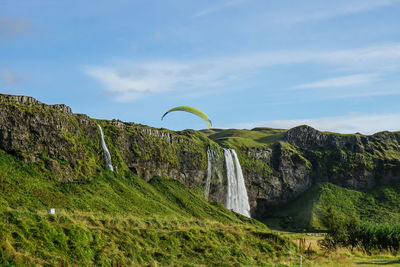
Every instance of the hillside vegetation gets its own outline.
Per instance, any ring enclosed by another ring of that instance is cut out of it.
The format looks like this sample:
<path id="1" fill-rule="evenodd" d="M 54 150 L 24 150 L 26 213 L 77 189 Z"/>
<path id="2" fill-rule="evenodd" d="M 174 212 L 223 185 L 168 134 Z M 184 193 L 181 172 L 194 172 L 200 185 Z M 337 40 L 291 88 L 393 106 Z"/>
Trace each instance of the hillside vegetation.
<path id="1" fill-rule="evenodd" d="M 288 130 L 259 127 L 251 130 L 243 129 L 229 129 L 225 130 L 221 129 L 210 129 L 201 131 L 209 137 L 209 138 L 223 146 L 239 148 L 240 147 L 266 147 L 271 145 L 275 143 L 284 136 L 284 133 Z"/>
<path id="2" fill-rule="evenodd" d="M 274 234 L 264 225 L 256 221 L 228 211 L 220 203 L 210 203 L 202 199 L 201 195 L 191 190 L 176 180 L 155 177 L 148 183 L 128 171 L 121 174 L 102 169 L 100 162 L 98 174 L 86 179 L 60 183 L 55 176 L 40 163 L 26 163 L 14 156 L 0 150 L 0 266 L 54 266 L 62 262 L 82 266 L 110 266 L 111 262 L 120 262 L 124 265 L 146 265 L 159 263 L 163 265 L 193 265 L 210 264 L 225 265 L 240 264 L 261 265 L 274 262 L 287 256 L 293 249 L 293 245 L 288 241 Z M 46 208 L 56 208 L 56 215 L 46 214 Z"/>
<path id="3" fill-rule="evenodd" d="M 271 212 L 268 216 L 259 218 L 272 228 L 293 230 L 297 231 L 325 229 L 330 224 L 326 222 L 327 215 L 333 210 L 337 216 L 344 218 L 353 218 L 374 223 L 384 223 L 397 224 L 400 219 L 400 184 L 398 183 L 389 186 L 381 185 L 371 190 L 364 192 L 344 188 L 328 183 L 318 183 L 294 201 L 282 207 L 277 211 Z"/>
<path id="4" fill-rule="evenodd" d="M 399 221 L 400 193 L 400 133 L 384 131 L 373 135 L 327 133 L 302 125 L 288 130 L 265 128 L 256 128 L 251 130 L 219 129 L 173 131 L 117 120 L 97 120 L 82 114 L 74 114 L 67 105 L 46 105 L 31 97 L 0 95 L 0 265 L 11 266 L 41 265 L 53 266 L 66 261 L 73 265 L 86 266 L 108 266 L 117 262 L 126 265 L 265 265 L 291 261 L 295 253 L 292 243 L 275 235 L 262 223 L 236 214 L 224 208 L 228 184 L 223 149 L 228 147 L 236 150 L 242 168 L 252 215 L 272 227 L 298 231 L 328 229 L 327 217 L 333 210 L 338 217 L 359 219 L 370 224 Z M 98 125 L 102 126 L 105 141 L 109 149 L 115 172 L 105 169 Z M 56 208 L 56 215 L 47 215 L 46 208 Z M 218 202 L 206 202 L 202 195 L 207 195 L 209 199 Z"/>

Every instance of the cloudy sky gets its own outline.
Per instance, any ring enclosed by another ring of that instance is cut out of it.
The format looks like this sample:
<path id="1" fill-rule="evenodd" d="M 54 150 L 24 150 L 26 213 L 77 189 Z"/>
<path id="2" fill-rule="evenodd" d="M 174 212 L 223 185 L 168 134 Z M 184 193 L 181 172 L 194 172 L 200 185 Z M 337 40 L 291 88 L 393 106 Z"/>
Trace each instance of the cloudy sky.
<path id="1" fill-rule="evenodd" d="M 170 108 L 180 105 L 189 105 L 202 109 L 210 116 L 216 128 L 252 128 L 258 126 L 288 128 L 301 124 L 308 124 L 318 129 L 346 133 L 359 132 L 368 134 L 383 130 L 400 130 L 400 0 L 304 0 L 300 1 L 278 0 L 127 0 L 102 1 L 0 0 L 0 93 L 29 95 L 49 104 L 64 103 L 72 107 L 74 113 L 85 113 L 92 117 L 106 119 L 118 119 L 177 130 L 189 128 L 200 129 L 206 126 L 200 119 L 182 112 L 171 113 L 164 121 L 160 121 L 161 115 Z"/>

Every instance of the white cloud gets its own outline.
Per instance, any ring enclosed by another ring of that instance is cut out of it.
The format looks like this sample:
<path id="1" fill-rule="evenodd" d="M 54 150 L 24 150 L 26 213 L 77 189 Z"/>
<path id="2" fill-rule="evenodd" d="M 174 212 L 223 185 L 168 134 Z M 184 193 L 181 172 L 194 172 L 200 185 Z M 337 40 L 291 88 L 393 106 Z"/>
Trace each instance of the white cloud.
<path id="1" fill-rule="evenodd" d="M 356 75 L 351 75 L 338 77 L 327 79 L 322 80 L 310 83 L 303 84 L 292 87 L 292 89 L 307 89 L 322 88 L 345 87 L 360 85 L 366 84 L 377 81 L 378 79 L 377 75 L 375 74 L 354 74 Z"/>
<path id="2" fill-rule="evenodd" d="M 154 61 L 141 63 L 115 64 L 111 66 L 90 66 L 85 68 L 86 73 L 101 83 L 107 91 L 113 95 L 118 101 L 128 101 L 146 96 L 173 90 L 179 90 L 194 91 L 202 88 L 222 87 L 227 86 L 232 87 L 239 81 L 243 80 L 266 67 L 270 67 L 282 65 L 306 64 L 316 64 L 328 67 L 330 71 L 337 69 L 342 73 L 348 72 L 352 73 L 361 71 L 365 74 L 351 74 L 307 84 L 297 85 L 296 88 L 311 88 L 333 86 L 365 85 L 373 82 L 384 81 L 387 75 L 399 74 L 400 64 L 400 43 L 394 43 L 355 49 L 327 51 L 289 51 L 261 52 L 221 58 L 186 61 Z M 375 92 L 373 94 L 387 94 L 393 90 L 389 89 Z M 352 91 L 348 91 L 345 95 L 351 95 Z M 358 96 L 360 92 L 355 92 Z"/>
<path id="3" fill-rule="evenodd" d="M 332 18 L 339 16 L 354 14 L 369 11 L 378 8 L 386 7 L 394 5 L 400 3 L 400 0 L 353 0 L 351 1 L 348 0 L 344 1 L 333 1 L 329 3 L 325 2 L 321 2 L 320 5 L 313 5 L 306 9 L 307 12 L 301 12 L 297 9 L 295 9 L 296 13 L 284 14 L 280 14 L 277 18 L 273 20 L 275 23 L 286 24 L 292 24 L 305 22 L 307 21 L 320 20 Z"/>
<path id="4" fill-rule="evenodd" d="M 360 0 L 353 3 L 349 1 L 348 5 L 344 7 L 343 11 L 345 14 L 362 12 L 377 8 L 394 5 L 400 2 L 399 0 L 382 0 L 378 1 L 374 0 Z"/>
<path id="5" fill-rule="evenodd" d="M 372 62 L 374 63 L 386 65 L 386 63 L 398 63 L 398 59 L 400 58 L 400 43 L 392 43 L 394 44 L 389 44 L 372 46 L 360 49 L 334 51 L 321 56 L 320 60 L 332 63 L 344 64 L 352 66 L 357 66 L 362 67 L 364 64 Z M 363 66 L 366 67 L 377 67 L 376 66 Z"/>
<path id="6" fill-rule="evenodd" d="M 373 69 L 385 67 L 385 69 L 396 67 L 399 66 L 400 52 L 400 43 L 388 44 L 376 45 L 363 48 L 353 49 L 348 49 L 328 51 L 286 51 L 260 52 L 224 58 L 217 60 L 218 64 L 233 65 L 237 65 L 241 67 L 257 68 L 258 67 L 266 67 L 276 65 L 306 63 L 316 63 L 338 65 L 353 69 Z"/>
<path id="7" fill-rule="evenodd" d="M 344 116 L 329 117 L 291 120 L 278 120 L 254 122 L 252 123 L 236 124 L 231 128 L 244 128 L 251 129 L 257 127 L 267 127 L 287 129 L 301 125 L 308 125 L 319 130 L 343 133 L 352 133 L 359 132 L 365 134 L 372 134 L 377 132 L 386 130 L 393 131 L 400 131 L 400 113 L 374 114 L 352 114 L 348 114 Z"/>
<path id="8" fill-rule="evenodd" d="M 187 86 L 191 88 L 203 85 L 210 86 L 217 81 L 208 76 L 208 72 L 209 66 L 198 64 L 186 64 L 170 62 L 155 62 L 138 65 L 134 65 L 127 67 L 99 67 L 93 66 L 85 68 L 86 73 L 96 79 L 104 85 L 108 91 L 114 95 L 117 101 L 124 102 L 150 95 L 178 89 Z"/>

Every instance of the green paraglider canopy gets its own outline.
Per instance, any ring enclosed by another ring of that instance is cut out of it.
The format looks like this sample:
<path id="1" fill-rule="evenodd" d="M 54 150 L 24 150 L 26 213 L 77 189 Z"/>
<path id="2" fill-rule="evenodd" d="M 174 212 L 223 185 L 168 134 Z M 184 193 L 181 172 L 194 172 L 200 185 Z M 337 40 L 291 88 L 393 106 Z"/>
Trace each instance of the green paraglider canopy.
<path id="1" fill-rule="evenodd" d="M 202 111 L 193 107 L 187 106 L 179 106 L 169 110 L 162 116 L 161 120 L 169 113 L 175 111 L 182 111 L 189 112 L 198 116 L 204 120 L 207 124 L 209 129 L 210 127 L 211 129 L 212 123 L 209 117 Z"/>

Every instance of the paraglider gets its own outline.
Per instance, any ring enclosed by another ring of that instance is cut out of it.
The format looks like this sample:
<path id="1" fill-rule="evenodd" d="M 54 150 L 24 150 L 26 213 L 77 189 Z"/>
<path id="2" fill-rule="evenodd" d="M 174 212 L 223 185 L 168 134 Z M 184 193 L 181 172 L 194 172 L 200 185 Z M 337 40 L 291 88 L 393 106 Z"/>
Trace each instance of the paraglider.
<path id="1" fill-rule="evenodd" d="M 175 111 L 182 111 L 189 112 L 198 116 L 204 120 L 207 124 L 209 129 L 210 127 L 211 129 L 212 123 L 209 117 L 202 111 L 193 107 L 187 106 L 179 106 L 169 110 L 162 116 L 161 120 L 169 113 Z"/>

